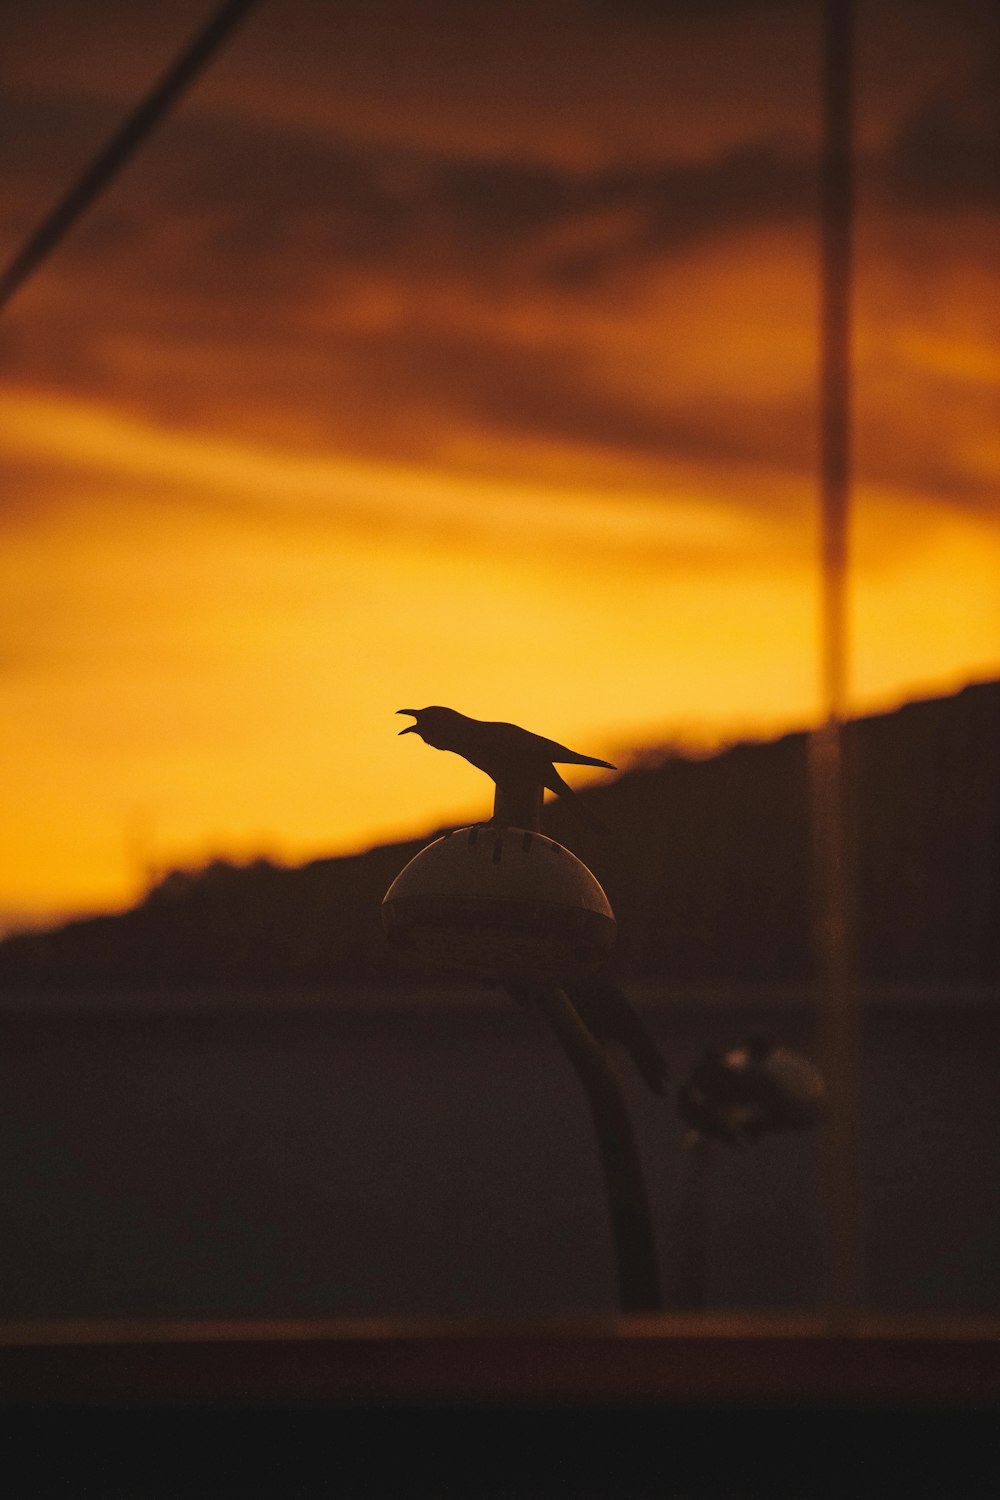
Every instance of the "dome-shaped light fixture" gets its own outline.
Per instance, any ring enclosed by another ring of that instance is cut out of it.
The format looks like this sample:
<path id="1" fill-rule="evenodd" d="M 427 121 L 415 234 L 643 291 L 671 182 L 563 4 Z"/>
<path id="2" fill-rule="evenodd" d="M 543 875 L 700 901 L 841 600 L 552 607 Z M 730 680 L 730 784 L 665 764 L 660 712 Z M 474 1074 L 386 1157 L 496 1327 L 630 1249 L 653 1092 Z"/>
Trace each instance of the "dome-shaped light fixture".
<path id="1" fill-rule="evenodd" d="M 614 944 L 616 922 L 607 897 L 591 871 L 565 847 L 536 831 L 518 827 L 495 828 L 487 825 L 462 828 L 442 837 L 420 851 L 397 876 L 382 901 L 382 919 L 389 942 L 403 957 L 498 982 L 517 980 L 566 985 L 598 971 Z"/>

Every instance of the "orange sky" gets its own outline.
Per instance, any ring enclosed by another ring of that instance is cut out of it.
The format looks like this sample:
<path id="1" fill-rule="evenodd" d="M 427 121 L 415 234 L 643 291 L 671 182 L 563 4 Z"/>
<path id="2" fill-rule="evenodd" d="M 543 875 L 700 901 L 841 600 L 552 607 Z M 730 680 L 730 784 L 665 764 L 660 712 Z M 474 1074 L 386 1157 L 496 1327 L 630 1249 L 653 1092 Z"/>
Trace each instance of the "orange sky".
<path id="1" fill-rule="evenodd" d="M 664 738 L 705 742 L 809 723 L 816 713 L 816 9 L 810 4 L 592 4 L 571 0 L 468 6 L 266 0 L 225 54 L 0 320 L 0 583 L 5 604 L 0 666 L 6 747 L 0 905 L 8 920 L 117 906 L 135 897 L 148 866 L 266 852 L 294 861 L 488 811 L 492 789 L 476 771 L 396 733 L 395 708 L 440 701 L 480 717 L 509 718 L 611 760 Z M 862 6 L 852 698 L 863 709 L 1000 673 L 996 80 L 988 77 L 990 6 Z M 6 258 L 206 12 L 199 3 L 156 8 L 46 0 L 5 21 L 0 140 Z"/>

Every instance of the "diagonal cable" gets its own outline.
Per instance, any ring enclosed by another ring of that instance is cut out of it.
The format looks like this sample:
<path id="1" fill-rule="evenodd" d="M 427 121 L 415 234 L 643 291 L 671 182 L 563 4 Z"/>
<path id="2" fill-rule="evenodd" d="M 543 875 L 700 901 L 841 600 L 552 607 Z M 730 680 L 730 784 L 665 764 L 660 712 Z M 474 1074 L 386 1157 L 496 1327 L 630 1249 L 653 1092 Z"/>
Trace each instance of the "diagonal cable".
<path id="1" fill-rule="evenodd" d="M 149 91 L 76 183 L 60 199 L 0 275 L 0 310 L 4 307 L 64 237 L 74 223 L 118 173 L 255 4 L 258 0 L 226 0 Z"/>

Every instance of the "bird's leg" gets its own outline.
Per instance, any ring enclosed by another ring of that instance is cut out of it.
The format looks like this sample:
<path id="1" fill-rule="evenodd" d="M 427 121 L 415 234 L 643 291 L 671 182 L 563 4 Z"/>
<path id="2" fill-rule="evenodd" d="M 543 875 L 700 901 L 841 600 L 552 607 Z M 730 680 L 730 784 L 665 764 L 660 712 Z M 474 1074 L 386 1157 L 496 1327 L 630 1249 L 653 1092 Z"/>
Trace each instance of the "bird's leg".
<path id="1" fill-rule="evenodd" d="M 543 790 L 542 784 L 531 781 L 498 781 L 496 785 L 492 825 L 499 830 L 514 827 L 535 831 L 540 831 Z"/>

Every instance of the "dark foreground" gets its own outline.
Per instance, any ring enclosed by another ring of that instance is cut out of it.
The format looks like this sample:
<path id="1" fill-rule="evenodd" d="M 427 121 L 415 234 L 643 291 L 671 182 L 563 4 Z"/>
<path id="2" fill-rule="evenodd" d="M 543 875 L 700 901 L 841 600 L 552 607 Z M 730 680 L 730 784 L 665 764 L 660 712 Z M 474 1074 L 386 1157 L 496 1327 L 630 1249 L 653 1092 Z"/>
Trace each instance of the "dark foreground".
<path id="1" fill-rule="evenodd" d="M 978 1325 L 945 1329 L 870 1320 L 850 1334 L 825 1332 L 819 1320 L 652 1318 L 509 1326 L 345 1324 L 48 1325 L 45 1337 L 23 1330 L 0 1343 L 0 1420 L 6 1420 L 4 1459 L 18 1458 L 26 1494 L 140 1497 L 191 1495 L 508 1497 L 557 1495 L 660 1500 L 913 1495 L 995 1495 L 995 1436 L 1000 1387 L 996 1335 Z"/>
<path id="2" fill-rule="evenodd" d="M 615 1288 L 604 1194 L 590 1123 L 576 1080 L 540 1019 L 499 996 L 478 992 L 434 1001 L 367 995 L 238 997 L 73 997 L 8 1005 L 0 1016 L 2 1117 L 0 1319 L 156 1318 L 529 1317 L 614 1311 Z M 863 1173 L 867 1307 L 881 1313 L 1000 1315 L 1000 1217 L 994 1212 L 1000 1153 L 997 1071 L 1000 1011 L 985 995 L 870 996 L 865 1005 Z M 809 1312 L 822 1308 L 824 1280 L 819 1138 L 807 1135 L 765 1138 L 745 1148 L 716 1147 L 710 1165 L 704 1280 L 710 1309 Z M 791 1046 L 813 1051 L 812 1015 L 795 997 L 647 997 L 643 1010 L 679 1082 L 708 1045 L 730 1045 L 758 1027 Z M 668 1304 L 678 1298 L 688 1152 L 671 1098 L 659 1100 L 626 1075 L 655 1217 Z"/>

